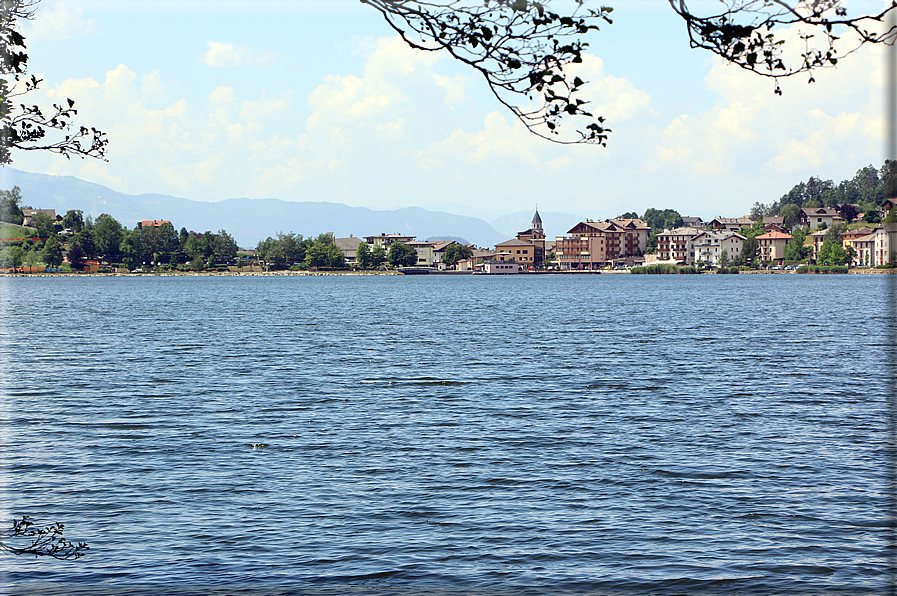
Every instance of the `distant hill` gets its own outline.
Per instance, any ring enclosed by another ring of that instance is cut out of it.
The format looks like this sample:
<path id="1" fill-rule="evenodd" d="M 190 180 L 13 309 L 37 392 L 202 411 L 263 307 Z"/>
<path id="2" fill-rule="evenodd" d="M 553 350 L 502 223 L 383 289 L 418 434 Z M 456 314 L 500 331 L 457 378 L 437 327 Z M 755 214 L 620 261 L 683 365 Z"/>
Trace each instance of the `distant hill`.
<path id="1" fill-rule="evenodd" d="M 460 237 L 442 236 L 434 236 L 426 238 L 426 242 L 448 242 L 453 241 L 458 243 L 462 245 L 467 245 L 472 244 L 464 238 Z"/>
<path id="2" fill-rule="evenodd" d="M 241 248 L 254 248 L 259 241 L 280 231 L 297 233 L 307 237 L 330 231 L 338 237 L 356 236 L 360 237 L 385 233 L 402 233 L 422 238 L 435 237 L 463 237 L 480 246 L 491 246 L 508 238 L 482 219 L 426 210 L 415 207 L 382 211 L 325 202 L 296 202 L 273 199 L 259 199 L 235 198 L 215 203 L 203 202 L 157 194 L 129 195 L 117 192 L 103 186 L 68 176 L 54 176 L 28 173 L 6 167 L 1 174 L 5 186 L 21 187 L 24 204 L 39 208 L 51 208 L 62 214 L 71 209 L 79 209 L 95 218 L 105 212 L 131 228 L 140 220 L 170 220 L 177 229 L 184 228 L 200 232 L 224 229 L 234 236 Z"/>

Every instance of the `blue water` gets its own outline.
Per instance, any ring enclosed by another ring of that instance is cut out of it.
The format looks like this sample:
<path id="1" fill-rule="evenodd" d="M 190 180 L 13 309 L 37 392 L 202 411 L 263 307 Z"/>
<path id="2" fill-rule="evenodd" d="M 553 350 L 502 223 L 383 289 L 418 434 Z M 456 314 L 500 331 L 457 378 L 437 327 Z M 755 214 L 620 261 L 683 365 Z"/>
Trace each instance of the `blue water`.
<path id="1" fill-rule="evenodd" d="M 16 278 L 0 281 L 2 390 L 0 445 L 0 513 L 4 522 L 25 514 L 40 523 L 64 522 L 68 538 L 90 543 L 87 557 L 66 562 L 2 555 L 2 591 L 50 593 L 161 593 L 166 590 L 315 594 L 373 593 L 681 593 L 685 594 L 892 593 L 893 565 L 889 435 L 890 276 L 599 276 L 486 277 Z"/>

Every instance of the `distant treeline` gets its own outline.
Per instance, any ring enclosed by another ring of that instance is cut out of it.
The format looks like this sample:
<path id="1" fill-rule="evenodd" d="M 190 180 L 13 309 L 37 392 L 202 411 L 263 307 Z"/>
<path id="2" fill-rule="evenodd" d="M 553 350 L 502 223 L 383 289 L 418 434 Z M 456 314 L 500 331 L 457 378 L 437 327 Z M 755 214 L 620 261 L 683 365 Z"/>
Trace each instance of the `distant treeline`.
<path id="1" fill-rule="evenodd" d="M 836 184 L 831 180 L 823 180 L 817 177 L 810 177 L 807 182 L 800 182 L 773 204 L 755 203 L 750 212 L 750 217 L 755 220 L 761 219 L 765 216 L 784 216 L 786 226 L 795 223 L 801 208 L 830 208 L 838 210 L 846 221 L 851 221 L 860 213 L 864 213 L 866 223 L 880 223 L 880 207 L 886 199 L 897 196 L 897 161 L 886 160 L 881 169 L 870 165 L 858 170 L 853 178 Z"/>
<path id="2" fill-rule="evenodd" d="M 17 268 L 25 264 L 33 265 L 38 261 L 49 267 L 59 267 L 62 261 L 64 246 L 71 268 L 82 268 L 85 260 L 100 260 L 134 270 L 145 264 L 163 265 L 167 268 L 185 268 L 199 270 L 236 257 L 238 247 L 234 238 L 225 231 L 197 233 L 183 228 L 179 231 L 169 222 L 143 227 L 139 223 L 132 229 L 128 229 L 112 216 L 103 213 L 94 220 L 89 216 L 85 218 L 81 210 L 69 210 L 62 218 L 61 227 L 45 212 L 34 213 L 30 238 L 3 241 L 4 248 L 0 253 L 0 267 Z M 21 225 L 24 220 L 22 202 L 20 189 L 16 187 L 10 191 L 0 191 L 0 222 Z M 68 233 L 59 234 L 60 227 Z"/>

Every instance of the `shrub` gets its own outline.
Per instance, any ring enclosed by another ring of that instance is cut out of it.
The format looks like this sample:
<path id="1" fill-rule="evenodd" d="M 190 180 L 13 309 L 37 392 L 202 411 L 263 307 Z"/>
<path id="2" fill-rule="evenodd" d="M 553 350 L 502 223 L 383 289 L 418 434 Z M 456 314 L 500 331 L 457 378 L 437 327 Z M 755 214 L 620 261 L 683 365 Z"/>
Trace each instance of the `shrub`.
<path id="1" fill-rule="evenodd" d="M 848 273 L 849 271 L 848 267 L 841 265 L 832 266 L 816 265 L 800 266 L 796 272 L 804 274 L 808 273 L 825 274 L 834 273 L 832 274 L 844 273 Z"/>
<path id="2" fill-rule="evenodd" d="M 700 272 L 696 267 L 688 266 L 680 266 L 668 264 L 656 264 L 642 267 L 636 267 L 631 270 L 631 273 L 636 274 L 699 274 Z"/>

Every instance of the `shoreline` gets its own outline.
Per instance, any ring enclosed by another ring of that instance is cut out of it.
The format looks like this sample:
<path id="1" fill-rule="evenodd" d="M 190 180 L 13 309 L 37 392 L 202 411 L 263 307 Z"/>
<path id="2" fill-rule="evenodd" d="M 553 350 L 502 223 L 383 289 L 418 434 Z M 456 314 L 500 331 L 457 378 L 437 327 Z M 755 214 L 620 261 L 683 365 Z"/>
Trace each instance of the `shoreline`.
<path id="1" fill-rule="evenodd" d="M 63 273 L 0 273 L 0 278 L 57 277 L 79 277 L 83 278 L 98 277 L 275 277 L 298 276 L 398 276 L 405 275 L 398 271 L 329 271 L 321 272 L 299 271 L 273 271 L 269 272 L 169 272 L 147 273 L 77 273 L 73 272 Z M 740 271 L 742 275 L 858 275 L 897 274 L 897 268 L 893 269 L 864 269 L 852 270 L 847 273 L 814 273 L 798 274 L 793 271 L 752 270 Z M 540 275 L 631 275 L 631 271 L 611 270 L 599 270 L 595 271 L 544 271 L 515 274 L 520 276 Z M 703 272 L 696 275 L 716 275 L 711 272 Z M 448 272 L 460 276 L 466 272 Z M 434 271 L 433 275 L 443 275 L 446 273 Z M 507 277 L 502 275 L 494 275 L 490 277 Z"/>

